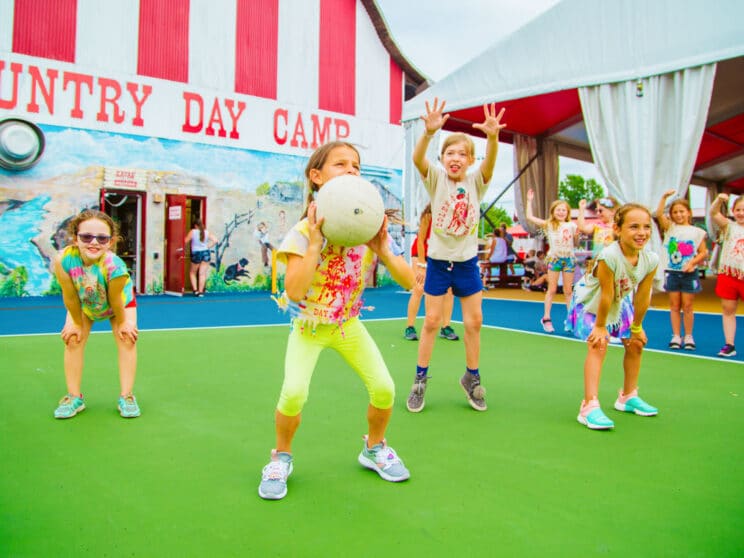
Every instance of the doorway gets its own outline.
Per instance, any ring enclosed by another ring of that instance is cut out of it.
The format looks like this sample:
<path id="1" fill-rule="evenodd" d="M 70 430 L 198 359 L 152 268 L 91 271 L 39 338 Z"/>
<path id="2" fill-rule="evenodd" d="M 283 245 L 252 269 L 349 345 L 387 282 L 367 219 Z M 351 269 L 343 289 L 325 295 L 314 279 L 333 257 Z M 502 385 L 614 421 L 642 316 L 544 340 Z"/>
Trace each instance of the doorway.
<path id="1" fill-rule="evenodd" d="M 101 189 L 100 194 L 100 210 L 111 217 L 119 227 L 120 240 L 116 248 L 117 255 L 125 262 L 133 284 L 135 292 L 139 294 L 145 291 L 144 281 L 145 277 L 145 230 L 146 192 L 130 190 L 121 190 Z"/>
<path id="2" fill-rule="evenodd" d="M 188 196 L 180 194 L 166 194 L 165 245 L 165 265 L 164 288 L 165 293 L 182 297 L 186 289 L 192 291 L 190 282 L 186 280 L 190 266 L 190 259 L 186 257 L 187 251 L 184 242 L 186 235 L 196 220 L 202 219 L 206 226 L 206 197 L 200 196 Z"/>

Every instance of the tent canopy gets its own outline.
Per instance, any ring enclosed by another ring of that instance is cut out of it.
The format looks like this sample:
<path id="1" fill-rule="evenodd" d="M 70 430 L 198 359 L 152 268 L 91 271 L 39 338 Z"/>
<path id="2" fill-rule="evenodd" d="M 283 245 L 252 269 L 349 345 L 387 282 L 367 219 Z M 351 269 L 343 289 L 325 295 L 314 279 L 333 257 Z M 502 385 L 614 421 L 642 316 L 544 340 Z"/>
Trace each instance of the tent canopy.
<path id="1" fill-rule="evenodd" d="M 705 129 L 695 163 L 692 182 L 723 187 L 744 194 L 744 34 L 740 23 L 744 20 L 744 3 L 734 0 L 626 0 L 620 2 L 598 2 L 594 0 L 563 0 L 540 16 L 492 46 L 475 58 L 404 105 L 403 121 L 415 120 L 425 112 L 425 101 L 438 97 L 447 101 L 446 111 L 451 115 L 444 129 L 478 135 L 472 124 L 483 120 L 482 104 L 494 102 L 506 108 L 505 119 L 507 126 L 500 139 L 510 143 L 514 133 L 552 140 L 558 144 L 559 154 L 587 161 L 592 159 L 577 88 L 637 79 L 717 62 L 713 92 Z"/>

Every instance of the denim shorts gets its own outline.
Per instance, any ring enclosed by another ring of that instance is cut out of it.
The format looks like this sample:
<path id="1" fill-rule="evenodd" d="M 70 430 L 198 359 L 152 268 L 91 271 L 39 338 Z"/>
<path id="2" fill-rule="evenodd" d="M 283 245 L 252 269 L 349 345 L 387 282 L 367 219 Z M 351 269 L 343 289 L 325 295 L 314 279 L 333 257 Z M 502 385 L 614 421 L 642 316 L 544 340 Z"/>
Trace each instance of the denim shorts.
<path id="1" fill-rule="evenodd" d="M 687 272 L 669 270 L 665 270 L 665 277 L 664 288 L 666 292 L 679 292 L 693 294 L 701 292 L 702 288 L 697 271 Z"/>
<path id="2" fill-rule="evenodd" d="M 466 297 L 482 291 L 483 285 L 480 275 L 480 270 L 477 256 L 469 260 L 460 262 L 453 262 L 433 259 L 427 257 L 427 267 L 424 288 L 425 293 L 432 296 L 442 296 L 451 287 L 454 295 L 458 297 Z"/>
<path id="3" fill-rule="evenodd" d="M 191 263 L 197 264 L 203 262 L 210 262 L 210 250 L 204 250 L 202 251 L 191 251 Z"/>

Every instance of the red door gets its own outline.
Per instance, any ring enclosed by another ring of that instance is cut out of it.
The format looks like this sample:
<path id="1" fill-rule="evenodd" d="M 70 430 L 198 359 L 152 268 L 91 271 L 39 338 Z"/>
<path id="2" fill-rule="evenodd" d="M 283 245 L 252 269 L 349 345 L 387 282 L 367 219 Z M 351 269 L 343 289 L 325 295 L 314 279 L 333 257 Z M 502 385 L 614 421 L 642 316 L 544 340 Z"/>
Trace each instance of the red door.
<path id="1" fill-rule="evenodd" d="M 167 294 L 182 296 L 184 291 L 184 240 L 186 233 L 186 196 L 167 194 L 166 199 L 165 246 L 165 266 L 164 289 Z"/>

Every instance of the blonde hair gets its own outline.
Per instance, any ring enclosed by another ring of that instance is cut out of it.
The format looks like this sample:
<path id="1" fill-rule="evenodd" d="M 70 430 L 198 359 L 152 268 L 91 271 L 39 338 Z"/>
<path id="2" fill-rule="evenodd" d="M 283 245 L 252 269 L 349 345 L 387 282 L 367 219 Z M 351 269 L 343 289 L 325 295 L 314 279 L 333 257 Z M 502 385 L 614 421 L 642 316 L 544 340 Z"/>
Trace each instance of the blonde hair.
<path id="1" fill-rule="evenodd" d="M 562 204 L 565 204 L 567 211 L 566 217 L 564 218 L 563 222 L 571 222 L 571 210 L 570 206 L 567 201 L 559 199 L 552 202 L 549 208 L 549 213 L 548 225 L 551 229 L 555 230 L 560 226 L 561 221 L 555 217 L 554 212 L 557 207 Z"/>
<path id="2" fill-rule="evenodd" d="M 652 219 L 651 213 L 648 208 L 640 204 L 636 203 L 626 203 L 616 210 L 614 217 L 614 224 L 619 228 L 621 228 L 625 220 L 626 216 L 629 212 L 633 210 L 638 209 L 642 210 L 647 213 L 650 219 Z"/>
<path id="3" fill-rule="evenodd" d="M 94 219 L 100 220 L 108 225 L 111 236 L 110 250 L 114 250 L 119 240 L 119 227 L 110 216 L 105 213 L 95 209 L 85 209 L 70 220 L 67 226 L 67 231 L 70 237 L 69 244 L 74 244 L 74 239 L 78 234 L 80 226 L 83 222 Z"/>
<path id="4" fill-rule="evenodd" d="M 442 145 L 440 156 L 443 156 L 447 148 L 454 144 L 459 143 L 465 143 L 468 149 L 470 157 L 474 159 L 475 157 L 475 145 L 471 137 L 466 134 L 462 133 L 454 133 L 446 137 Z"/>
<path id="5" fill-rule="evenodd" d="M 733 203 L 730 206 L 730 211 L 733 212 L 733 211 L 739 203 L 744 203 L 744 194 L 740 195 L 734 199 Z"/>
<path id="6" fill-rule="evenodd" d="M 331 141 L 320 146 L 310 156 L 305 169 L 306 185 L 308 192 L 305 203 L 305 208 L 301 218 L 307 217 L 308 207 L 313 198 L 314 192 L 318 191 L 319 185 L 315 184 L 310 178 L 310 171 L 314 169 L 319 171 L 323 167 L 331 152 L 338 147 L 347 147 L 356 152 L 360 160 L 359 152 L 355 146 L 349 142 L 339 141 Z"/>

